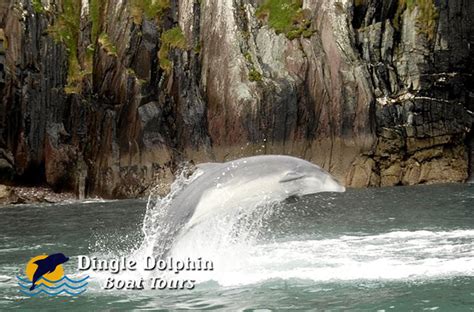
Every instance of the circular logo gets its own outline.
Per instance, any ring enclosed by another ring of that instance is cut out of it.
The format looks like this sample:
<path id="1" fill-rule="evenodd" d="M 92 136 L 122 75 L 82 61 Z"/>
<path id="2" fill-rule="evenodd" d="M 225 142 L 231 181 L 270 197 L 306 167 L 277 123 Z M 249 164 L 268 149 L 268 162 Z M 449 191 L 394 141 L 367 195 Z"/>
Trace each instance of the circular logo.
<path id="1" fill-rule="evenodd" d="M 53 286 L 53 284 L 48 281 L 52 281 L 52 282 L 60 280 L 64 275 L 64 269 L 60 263 L 52 272 L 48 272 L 44 274 L 42 279 L 39 279 L 36 283 L 37 285 L 44 284 L 48 286 Z M 27 277 L 31 281 L 33 280 L 34 274 L 38 268 L 38 264 L 35 263 L 36 261 L 44 259 L 49 256 L 45 254 L 43 255 L 39 255 L 30 259 L 26 266 L 25 272 Z"/>

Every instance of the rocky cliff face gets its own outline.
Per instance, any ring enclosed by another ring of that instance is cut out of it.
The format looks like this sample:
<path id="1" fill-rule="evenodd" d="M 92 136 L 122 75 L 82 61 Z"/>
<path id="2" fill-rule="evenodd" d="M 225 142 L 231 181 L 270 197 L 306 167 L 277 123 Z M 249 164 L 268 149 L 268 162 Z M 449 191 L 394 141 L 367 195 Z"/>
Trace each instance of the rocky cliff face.
<path id="1" fill-rule="evenodd" d="M 11 0 L 8 6 L 0 6 L 0 39 L 5 47 L 4 60 L 0 59 L 5 78 L 0 83 L 0 174 L 2 182 L 47 184 L 58 190 L 73 189 L 79 194 L 97 194 L 109 197 L 139 196 L 156 183 L 167 182 L 182 161 L 219 161 L 263 153 L 289 154 L 308 159 L 326 168 L 349 186 L 373 186 L 458 181 L 467 180 L 469 170 L 469 135 L 472 124 L 473 89 L 473 5 L 470 1 L 342 0 L 263 0 L 178 0 L 122 0 Z"/>

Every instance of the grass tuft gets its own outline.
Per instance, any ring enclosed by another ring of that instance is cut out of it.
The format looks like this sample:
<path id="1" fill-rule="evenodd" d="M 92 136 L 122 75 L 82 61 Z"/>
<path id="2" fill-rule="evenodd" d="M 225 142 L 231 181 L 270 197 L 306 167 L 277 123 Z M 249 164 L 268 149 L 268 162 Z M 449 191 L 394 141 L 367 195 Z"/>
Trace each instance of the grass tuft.
<path id="1" fill-rule="evenodd" d="M 117 56 L 117 50 L 116 46 L 112 43 L 107 33 L 101 33 L 98 40 L 99 43 L 102 47 L 106 51 L 108 55 L 115 56 Z"/>
<path id="2" fill-rule="evenodd" d="M 61 42 L 65 45 L 68 53 L 68 70 L 67 85 L 65 88 L 66 93 L 77 93 L 81 91 L 82 81 L 85 75 L 91 71 L 89 68 L 81 68 L 78 58 L 78 44 L 80 29 L 81 0 L 64 0 L 62 4 L 62 12 L 58 17 L 56 21 L 49 29 L 50 33 L 56 41 Z"/>
<path id="3" fill-rule="evenodd" d="M 92 25 L 91 34 L 91 43 L 95 43 L 98 38 L 101 31 L 101 13 L 103 9 L 103 1 L 101 0 L 90 0 L 89 11 L 91 21 Z"/>
<path id="4" fill-rule="evenodd" d="M 256 10 L 256 15 L 259 19 L 267 22 L 269 26 L 273 28 L 277 34 L 284 33 L 290 40 L 301 37 L 304 32 L 307 37 L 311 31 L 309 30 L 311 23 L 311 12 L 302 9 L 303 0 L 265 0 L 263 4 Z"/>
<path id="5" fill-rule="evenodd" d="M 135 24 L 141 24 L 144 15 L 148 19 L 159 18 L 163 15 L 165 11 L 171 7 L 170 0 L 132 0 L 130 3 L 131 14 L 134 20 Z"/>
<path id="6" fill-rule="evenodd" d="M 41 1 L 42 0 L 32 0 L 32 5 L 33 9 L 37 14 L 46 12 L 45 11 L 45 10 Z"/>
<path id="7" fill-rule="evenodd" d="M 417 6 L 419 10 L 419 14 L 417 20 L 420 32 L 426 35 L 429 40 L 433 40 L 435 38 L 437 25 L 439 14 L 438 10 L 433 0 L 399 0 L 398 4 L 398 8 L 395 16 L 393 21 L 395 29 L 400 30 L 401 26 L 400 24 L 401 18 L 403 14 L 406 10 L 412 11 Z"/>
<path id="8" fill-rule="evenodd" d="M 170 49 L 175 48 L 182 49 L 186 49 L 186 40 L 184 35 L 180 27 L 178 26 L 175 27 L 163 32 L 161 36 L 161 47 L 158 53 L 159 60 L 160 66 L 165 72 L 169 73 L 172 68 L 172 63 L 169 59 L 169 53 Z"/>
<path id="9" fill-rule="evenodd" d="M 249 80 L 253 82 L 257 82 L 262 81 L 263 76 L 262 75 L 257 69 L 253 67 L 249 72 Z"/>

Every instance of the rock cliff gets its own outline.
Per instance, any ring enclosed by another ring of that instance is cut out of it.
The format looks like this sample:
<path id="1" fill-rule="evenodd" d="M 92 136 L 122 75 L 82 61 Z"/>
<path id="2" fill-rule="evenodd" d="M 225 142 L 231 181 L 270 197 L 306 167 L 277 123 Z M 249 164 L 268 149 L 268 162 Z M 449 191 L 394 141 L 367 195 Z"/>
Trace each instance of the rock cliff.
<path id="1" fill-rule="evenodd" d="M 468 178 L 474 90 L 473 80 L 474 4 L 466 0 L 340 0 L 154 0 L 2 0 L 0 7 L 0 144 L 0 183 L 48 185 L 58 191 L 73 190 L 81 196 L 95 194 L 107 197 L 138 197 L 158 183 L 166 184 L 183 161 L 219 161 L 263 153 L 290 154 L 310 160 L 327 169 L 347 185 L 357 187 L 464 181 Z"/>

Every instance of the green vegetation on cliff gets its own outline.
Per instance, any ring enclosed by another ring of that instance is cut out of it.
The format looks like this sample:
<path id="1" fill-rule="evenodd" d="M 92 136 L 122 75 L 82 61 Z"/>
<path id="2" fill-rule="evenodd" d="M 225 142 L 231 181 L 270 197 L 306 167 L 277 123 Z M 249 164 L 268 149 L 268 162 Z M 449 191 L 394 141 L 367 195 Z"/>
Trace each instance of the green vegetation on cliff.
<path id="1" fill-rule="evenodd" d="M 254 66 L 249 72 L 249 80 L 253 82 L 257 82 L 262 81 L 262 75 Z"/>
<path id="2" fill-rule="evenodd" d="M 310 16 L 310 12 L 302 9 L 303 0 L 265 0 L 263 4 L 257 9 L 256 14 L 259 19 L 267 21 L 268 25 L 274 29 L 278 33 L 283 33 L 291 40 L 302 36 L 309 37 L 314 33 L 309 29 L 311 24 Z"/>
<path id="3" fill-rule="evenodd" d="M 143 16 L 149 19 L 160 18 L 163 14 L 171 5 L 169 0 L 132 0 L 130 3 L 131 14 L 136 24 L 141 24 Z"/>
<path id="4" fill-rule="evenodd" d="M 80 29 L 82 5 L 81 0 L 63 0 L 61 9 L 58 13 L 55 22 L 48 28 L 49 32 L 55 40 L 64 44 L 68 53 L 68 67 L 67 84 L 65 87 L 65 93 L 80 93 L 84 77 L 92 73 L 92 61 L 97 41 L 104 47 L 109 54 L 116 55 L 116 49 L 106 34 L 99 35 L 101 30 L 101 15 L 103 8 L 103 0 L 89 0 L 89 13 L 91 24 L 91 36 L 90 40 L 91 44 L 87 48 L 85 57 L 82 63 L 78 55 L 78 43 L 80 39 Z M 33 0 L 34 9 L 38 12 L 39 6 L 44 10 L 40 0 Z"/>
<path id="5" fill-rule="evenodd" d="M 43 13 L 45 11 L 43 6 L 41 0 L 32 0 L 32 5 L 35 12 L 36 13 Z"/>
<path id="6" fill-rule="evenodd" d="M 426 35 L 429 40 L 433 40 L 435 36 L 436 32 L 437 22 L 439 17 L 439 13 L 437 8 L 433 0 L 399 0 L 398 4 L 398 8 L 394 20 L 394 25 L 396 29 L 400 29 L 400 20 L 403 13 L 407 10 L 411 11 L 417 7 L 419 11 L 417 20 L 420 32 Z"/>
<path id="7" fill-rule="evenodd" d="M 252 57 L 251 53 L 247 51 L 244 55 L 244 57 L 248 63 L 249 69 L 248 77 L 249 81 L 253 82 L 257 82 L 262 81 L 263 77 L 262 73 L 256 68 L 254 63 Z"/>
<path id="8" fill-rule="evenodd" d="M 67 49 L 68 55 L 68 72 L 67 85 L 65 88 L 66 93 L 75 93 L 80 92 L 83 77 L 90 72 L 90 68 L 84 69 L 81 68 L 78 58 L 78 44 L 80 29 L 81 7 L 81 0 L 63 0 L 62 13 L 58 15 L 58 17 L 54 24 L 49 29 L 49 30 L 55 40 L 63 43 Z"/>
<path id="9" fill-rule="evenodd" d="M 117 49 L 113 43 L 111 41 L 108 35 L 109 34 L 103 33 L 99 36 L 98 42 L 107 53 L 109 55 L 113 56 L 117 56 Z"/>
<path id="10" fill-rule="evenodd" d="M 175 48 L 184 49 L 186 48 L 186 40 L 182 32 L 181 27 L 177 26 L 163 32 L 161 36 L 161 46 L 158 55 L 161 68 L 165 71 L 169 73 L 172 68 L 172 63 L 169 59 L 169 52 L 171 48 Z"/>
<path id="11" fill-rule="evenodd" d="M 98 38 L 99 35 L 101 30 L 101 24 L 100 22 L 101 14 L 103 6 L 103 1 L 101 0 L 90 0 L 89 6 L 89 10 L 90 18 L 92 24 L 91 35 L 91 40 L 92 44 L 94 44 Z"/>

